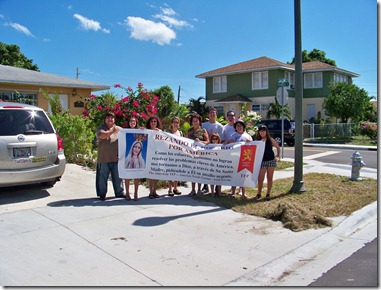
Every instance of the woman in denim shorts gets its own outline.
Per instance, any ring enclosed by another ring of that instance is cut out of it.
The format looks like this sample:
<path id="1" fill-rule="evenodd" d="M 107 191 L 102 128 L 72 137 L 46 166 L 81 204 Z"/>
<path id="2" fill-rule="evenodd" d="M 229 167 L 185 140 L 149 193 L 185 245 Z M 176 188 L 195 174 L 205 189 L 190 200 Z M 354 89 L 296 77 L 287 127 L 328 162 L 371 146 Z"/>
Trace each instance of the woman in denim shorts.
<path id="1" fill-rule="evenodd" d="M 267 172 L 267 187 L 266 200 L 270 200 L 270 194 L 273 182 L 273 177 L 276 165 L 276 162 L 280 160 L 279 155 L 280 157 L 280 147 L 278 143 L 272 138 L 270 136 L 268 129 L 265 125 L 260 125 L 255 140 L 260 140 L 265 143 L 265 148 L 260 170 L 258 178 L 258 192 L 256 196 L 257 200 L 261 198 L 261 193 L 262 191 L 264 178 Z M 277 155 L 274 154 L 273 147 L 275 147 L 277 151 Z"/>

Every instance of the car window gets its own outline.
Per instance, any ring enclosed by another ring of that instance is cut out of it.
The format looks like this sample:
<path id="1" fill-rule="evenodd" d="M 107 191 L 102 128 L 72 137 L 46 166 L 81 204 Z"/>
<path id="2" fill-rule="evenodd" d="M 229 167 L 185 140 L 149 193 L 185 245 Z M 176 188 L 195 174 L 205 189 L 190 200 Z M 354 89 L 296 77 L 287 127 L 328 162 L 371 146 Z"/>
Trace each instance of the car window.
<path id="1" fill-rule="evenodd" d="M 47 117 L 43 111 L 25 110 L 8 110 L 0 110 L 0 136 L 9 136 L 21 134 L 41 134 L 54 133 L 54 130 L 51 125 Z"/>

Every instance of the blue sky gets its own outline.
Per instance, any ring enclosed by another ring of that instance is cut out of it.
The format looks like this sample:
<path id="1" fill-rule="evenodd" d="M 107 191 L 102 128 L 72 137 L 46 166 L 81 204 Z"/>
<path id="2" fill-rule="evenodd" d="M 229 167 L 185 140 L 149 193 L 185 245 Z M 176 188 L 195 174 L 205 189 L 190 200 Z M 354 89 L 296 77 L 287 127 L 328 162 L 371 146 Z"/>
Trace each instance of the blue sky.
<path id="1" fill-rule="evenodd" d="M 294 56 L 294 0 L 181 0 L 159 1 L 127 0 L 0 0 L 0 42 L 18 45 L 23 54 L 39 66 L 40 71 L 74 78 L 78 67 L 80 79 L 112 86 L 117 83 L 127 87 L 134 87 L 141 81 L 147 89 L 155 89 L 168 84 L 177 98 L 177 91 L 181 85 L 181 104 L 205 94 L 205 81 L 194 76 L 210 70 L 264 56 L 284 62 L 291 61 Z M 360 74 L 353 82 L 368 92 L 370 96 L 377 96 L 377 2 L 373 0 L 301 0 L 302 13 L 302 49 L 309 51 L 315 48 L 326 51 L 326 57 L 335 60 L 338 67 Z"/>

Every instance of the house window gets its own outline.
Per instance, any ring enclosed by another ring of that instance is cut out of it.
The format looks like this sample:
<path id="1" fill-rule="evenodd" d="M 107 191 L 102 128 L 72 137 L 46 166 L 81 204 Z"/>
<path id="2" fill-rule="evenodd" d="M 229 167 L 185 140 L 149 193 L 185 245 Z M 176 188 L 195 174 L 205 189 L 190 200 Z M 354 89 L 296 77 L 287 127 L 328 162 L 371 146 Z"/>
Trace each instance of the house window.
<path id="1" fill-rule="evenodd" d="M 222 76 L 220 77 L 214 77 L 213 80 L 213 93 L 217 93 L 226 92 L 227 90 L 227 78 L 226 76 Z"/>
<path id="2" fill-rule="evenodd" d="M 295 74 L 291 72 L 287 72 L 286 70 L 285 75 L 285 77 L 284 77 L 289 83 L 289 84 L 288 88 L 293 89 L 295 88 Z"/>
<path id="3" fill-rule="evenodd" d="M 0 95 L 0 100 L 3 101 L 20 103 L 32 105 L 37 106 L 37 94 L 32 93 L 18 92 L 1 92 Z"/>
<path id="4" fill-rule="evenodd" d="M 322 88 L 323 83 L 322 78 L 322 72 L 317 72 L 319 73 L 305 73 L 304 76 L 304 88 Z"/>
<path id="5" fill-rule="evenodd" d="M 220 116 L 224 116 L 224 107 L 222 106 L 216 106 L 214 107 L 217 111 L 217 115 Z"/>
<path id="6" fill-rule="evenodd" d="M 253 72 L 252 75 L 252 90 L 263 89 L 268 89 L 268 71 L 262 71 L 260 72 Z"/>
<path id="7" fill-rule="evenodd" d="M 335 73 L 334 76 L 334 83 L 342 82 L 343 83 L 347 83 L 348 85 L 348 77 L 344 75 L 338 74 Z"/>
<path id="8" fill-rule="evenodd" d="M 269 105 L 265 104 L 254 104 L 256 105 L 252 105 L 252 111 L 256 112 L 259 111 L 264 111 L 268 110 Z"/>
<path id="9" fill-rule="evenodd" d="M 69 104 L 68 99 L 69 99 L 67 94 L 59 94 L 59 100 L 61 104 L 62 108 L 63 111 L 67 111 L 69 108 Z M 52 112 L 52 110 L 50 102 L 49 101 L 48 108 L 48 113 L 51 114 Z M 54 98 L 55 94 L 49 94 L 49 97 Z"/>

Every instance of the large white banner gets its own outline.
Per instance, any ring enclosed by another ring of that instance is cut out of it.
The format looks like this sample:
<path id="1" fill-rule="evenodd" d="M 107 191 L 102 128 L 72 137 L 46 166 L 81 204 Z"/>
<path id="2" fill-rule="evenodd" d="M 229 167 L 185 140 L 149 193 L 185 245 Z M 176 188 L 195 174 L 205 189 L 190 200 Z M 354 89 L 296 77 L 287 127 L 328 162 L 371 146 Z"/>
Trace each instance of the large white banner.
<path id="1" fill-rule="evenodd" d="M 246 142 L 239 142 L 226 145 L 218 144 L 212 144 L 206 145 L 184 137 L 179 137 L 166 132 L 142 129 L 121 129 L 118 136 L 119 158 L 118 168 L 120 177 L 124 179 L 147 178 L 161 180 L 169 180 L 186 181 L 207 184 L 248 187 L 255 187 L 257 182 L 261 163 L 264 151 L 264 142 L 260 141 Z"/>

